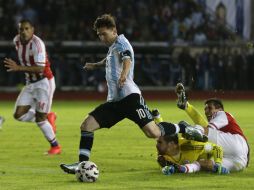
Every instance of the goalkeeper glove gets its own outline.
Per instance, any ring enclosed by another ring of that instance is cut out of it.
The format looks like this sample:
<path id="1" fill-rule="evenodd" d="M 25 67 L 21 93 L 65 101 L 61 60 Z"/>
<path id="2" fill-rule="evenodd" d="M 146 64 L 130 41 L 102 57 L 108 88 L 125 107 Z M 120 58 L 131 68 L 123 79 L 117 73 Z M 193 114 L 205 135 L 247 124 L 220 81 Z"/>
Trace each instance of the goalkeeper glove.
<path id="1" fill-rule="evenodd" d="M 230 173 L 228 169 L 222 166 L 221 163 L 215 163 L 213 167 L 213 172 L 219 174 L 229 174 Z"/>
<path id="2" fill-rule="evenodd" d="M 172 165 L 168 165 L 170 166 L 166 166 L 162 168 L 162 173 L 165 175 L 170 175 L 176 172 L 176 170 L 174 166 Z"/>

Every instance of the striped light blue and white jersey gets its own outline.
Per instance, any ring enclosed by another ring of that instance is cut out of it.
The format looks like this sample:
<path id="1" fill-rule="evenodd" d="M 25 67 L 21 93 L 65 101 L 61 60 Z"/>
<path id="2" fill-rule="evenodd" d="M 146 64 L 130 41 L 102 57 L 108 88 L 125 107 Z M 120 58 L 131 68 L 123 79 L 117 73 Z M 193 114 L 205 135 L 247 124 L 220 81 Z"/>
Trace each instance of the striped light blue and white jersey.
<path id="1" fill-rule="evenodd" d="M 124 35 L 119 35 L 116 40 L 109 48 L 109 50 L 106 59 L 106 79 L 108 88 L 108 92 L 107 101 L 110 102 L 114 101 L 118 101 L 129 95 L 133 93 L 136 93 L 141 94 L 140 90 L 133 80 L 134 76 L 134 52 L 132 47 L 128 40 L 126 39 Z M 125 82 L 123 87 L 119 89 L 118 81 L 121 75 L 121 74 L 123 67 L 123 63 L 122 63 L 124 59 L 131 59 L 131 66 Z"/>

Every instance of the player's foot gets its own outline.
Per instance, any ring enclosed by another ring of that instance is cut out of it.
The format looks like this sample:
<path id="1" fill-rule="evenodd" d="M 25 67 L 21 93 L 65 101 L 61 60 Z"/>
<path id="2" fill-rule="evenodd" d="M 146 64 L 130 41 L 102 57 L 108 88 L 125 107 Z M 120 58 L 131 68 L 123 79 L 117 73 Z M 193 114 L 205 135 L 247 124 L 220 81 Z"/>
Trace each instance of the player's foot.
<path id="1" fill-rule="evenodd" d="M 187 104 L 187 99 L 184 86 L 182 83 L 178 83 L 175 88 L 175 91 L 177 95 L 178 99 L 177 103 L 177 107 L 181 109 L 185 109 Z"/>
<path id="2" fill-rule="evenodd" d="M 163 122 L 163 120 L 160 114 L 158 109 L 153 109 L 151 112 L 151 113 L 156 124 L 162 122 Z"/>
<path id="3" fill-rule="evenodd" d="M 58 146 L 51 147 L 47 152 L 46 154 L 48 155 L 52 155 L 61 154 L 61 148 L 58 144 Z"/>
<path id="4" fill-rule="evenodd" d="M 60 164 L 61 169 L 65 172 L 69 174 L 75 174 L 75 171 L 78 166 L 79 162 L 75 162 L 77 163 L 69 164 Z"/>
<path id="5" fill-rule="evenodd" d="M 182 134 L 182 136 L 188 140 L 193 140 L 201 142 L 206 142 L 208 141 L 208 137 L 204 134 L 203 133 L 199 128 L 196 128 L 190 125 L 186 122 L 185 121 L 181 121 L 180 120 L 179 125 L 181 125 L 185 126 L 185 133 Z"/>
<path id="6" fill-rule="evenodd" d="M 0 117 L 0 128 L 1 130 L 2 126 L 5 121 L 6 120 L 2 117 Z"/>
<path id="7" fill-rule="evenodd" d="M 47 118 L 52 127 L 52 128 L 54 132 L 55 134 L 56 132 L 56 125 L 55 122 L 57 117 L 56 114 L 57 113 L 51 112 L 47 114 Z"/>

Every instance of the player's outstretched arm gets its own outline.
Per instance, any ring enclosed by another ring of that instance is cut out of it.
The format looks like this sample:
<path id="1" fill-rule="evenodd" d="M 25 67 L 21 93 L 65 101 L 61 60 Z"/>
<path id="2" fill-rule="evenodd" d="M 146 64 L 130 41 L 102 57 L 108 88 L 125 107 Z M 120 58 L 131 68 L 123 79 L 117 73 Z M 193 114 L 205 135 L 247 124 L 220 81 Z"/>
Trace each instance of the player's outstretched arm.
<path id="1" fill-rule="evenodd" d="M 7 72 L 24 72 L 39 73 L 43 72 L 44 68 L 43 66 L 25 66 L 19 65 L 13 60 L 9 58 L 5 58 L 4 61 L 4 65 L 7 69 Z"/>
<path id="2" fill-rule="evenodd" d="M 95 63 L 84 62 L 83 60 L 83 62 L 85 65 L 83 67 L 84 70 L 93 70 L 97 68 L 104 67 L 106 63 L 106 59 L 105 57 L 102 61 Z"/>

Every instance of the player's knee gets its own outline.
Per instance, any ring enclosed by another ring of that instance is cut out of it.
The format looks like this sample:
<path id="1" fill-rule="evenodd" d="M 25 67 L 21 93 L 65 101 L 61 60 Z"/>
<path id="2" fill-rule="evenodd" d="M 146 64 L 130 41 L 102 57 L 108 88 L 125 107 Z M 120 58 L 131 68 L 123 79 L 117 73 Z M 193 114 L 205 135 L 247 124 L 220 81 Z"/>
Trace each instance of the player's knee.
<path id="1" fill-rule="evenodd" d="M 160 130 L 159 129 L 155 123 L 154 124 L 154 125 L 149 124 L 149 125 L 144 126 L 143 129 L 142 129 L 145 134 L 148 138 L 159 138 L 161 134 Z"/>
<path id="2" fill-rule="evenodd" d="M 80 127 L 81 131 L 88 131 L 92 132 L 99 128 L 100 128 L 99 125 L 93 117 L 89 115 L 90 116 L 87 116 L 83 123 L 82 123 Z"/>
<path id="3" fill-rule="evenodd" d="M 87 125 L 86 119 L 81 125 L 80 127 L 81 131 L 86 131 Z"/>
<path id="4" fill-rule="evenodd" d="M 145 135 L 149 138 L 157 138 L 160 136 L 158 134 L 152 131 L 153 132 L 145 132 Z"/>
<path id="5" fill-rule="evenodd" d="M 14 119 L 19 120 L 17 121 L 22 121 L 21 118 L 24 114 L 23 114 L 16 112 L 13 114 Z"/>

